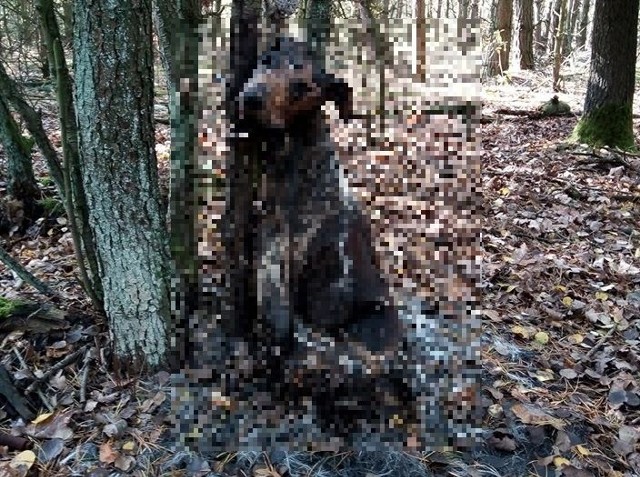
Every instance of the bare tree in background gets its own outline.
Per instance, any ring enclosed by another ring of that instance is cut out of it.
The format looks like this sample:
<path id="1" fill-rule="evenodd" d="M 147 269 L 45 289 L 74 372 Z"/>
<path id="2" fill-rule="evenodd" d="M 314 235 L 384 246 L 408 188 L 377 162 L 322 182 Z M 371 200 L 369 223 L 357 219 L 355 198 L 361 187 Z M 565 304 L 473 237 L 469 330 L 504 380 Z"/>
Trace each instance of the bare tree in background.
<path id="1" fill-rule="evenodd" d="M 563 36 L 565 35 L 567 7 L 567 0 L 560 0 L 560 9 L 554 44 L 554 59 L 552 76 L 553 82 L 553 90 L 557 92 L 561 89 L 560 80 L 560 70 L 563 57 Z"/>
<path id="2" fill-rule="evenodd" d="M 521 0 L 520 8 L 519 29 L 520 66 L 523 69 L 534 69 L 533 38 L 533 0 Z"/>
<path id="3" fill-rule="evenodd" d="M 491 77 L 504 71 L 509 69 L 509 58 L 512 34 L 513 0 L 498 0 L 496 15 L 497 16 L 496 35 L 499 39 L 497 47 L 492 53 L 488 67 L 488 72 Z"/>
<path id="4" fill-rule="evenodd" d="M 579 24 L 579 31 L 577 39 L 577 47 L 584 47 L 586 44 L 588 24 L 589 24 L 589 12 L 591 4 L 591 0 L 584 0 L 582 7 L 581 16 Z"/>

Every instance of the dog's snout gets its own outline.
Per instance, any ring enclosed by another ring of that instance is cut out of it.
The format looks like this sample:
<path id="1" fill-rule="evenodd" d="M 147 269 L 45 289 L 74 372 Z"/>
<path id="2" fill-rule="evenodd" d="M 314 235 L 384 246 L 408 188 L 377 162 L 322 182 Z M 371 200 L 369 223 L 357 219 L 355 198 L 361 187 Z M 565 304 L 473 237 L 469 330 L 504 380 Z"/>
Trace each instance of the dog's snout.
<path id="1" fill-rule="evenodd" d="M 247 119 L 256 117 L 266 109 L 266 93 L 262 87 L 251 87 L 241 92 L 236 101 L 240 119 Z"/>
<path id="2" fill-rule="evenodd" d="M 242 110 L 248 113 L 254 112 L 252 113 L 258 112 L 264 109 L 264 99 L 262 95 L 256 91 L 247 93 L 240 98 L 241 103 L 240 106 Z"/>

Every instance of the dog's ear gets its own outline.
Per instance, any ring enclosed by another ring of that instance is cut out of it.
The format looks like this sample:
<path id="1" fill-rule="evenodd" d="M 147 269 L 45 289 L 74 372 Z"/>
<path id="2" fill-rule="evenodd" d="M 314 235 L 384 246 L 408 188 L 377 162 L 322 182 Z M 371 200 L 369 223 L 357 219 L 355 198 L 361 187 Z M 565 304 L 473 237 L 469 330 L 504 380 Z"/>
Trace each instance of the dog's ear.
<path id="1" fill-rule="evenodd" d="M 315 79 L 322 89 L 322 94 L 325 101 L 333 101 L 337 108 L 341 119 L 346 123 L 353 118 L 353 93 L 352 89 L 346 81 L 336 77 L 332 74 L 322 73 Z"/>

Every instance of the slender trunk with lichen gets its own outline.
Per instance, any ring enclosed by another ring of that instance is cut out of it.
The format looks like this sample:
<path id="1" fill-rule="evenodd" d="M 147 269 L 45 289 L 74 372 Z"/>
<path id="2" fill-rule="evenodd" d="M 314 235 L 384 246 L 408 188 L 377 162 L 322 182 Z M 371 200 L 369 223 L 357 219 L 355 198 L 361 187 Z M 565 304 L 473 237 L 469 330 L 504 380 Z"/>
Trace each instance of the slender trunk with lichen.
<path id="1" fill-rule="evenodd" d="M 60 32 L 55 14 L 53 0 L 38 0 L 36 7 L 38 11 L 47 47 L 51 54 L 58 101 L 63 153 L 63 185 L 65 192 L 63 198 L 66 212 L 69 220 L 80 277 L 81 284 L 97 310 L 101 311 L 103 306 L 101 285 L 98 279 L 98 262 L 93 243 L 92 231 L 88 225 L 88 213 L 80 169 L 80 159 L 78 149 L 78 134 L 74 106 L 71 79 L 66 62 Z"/>

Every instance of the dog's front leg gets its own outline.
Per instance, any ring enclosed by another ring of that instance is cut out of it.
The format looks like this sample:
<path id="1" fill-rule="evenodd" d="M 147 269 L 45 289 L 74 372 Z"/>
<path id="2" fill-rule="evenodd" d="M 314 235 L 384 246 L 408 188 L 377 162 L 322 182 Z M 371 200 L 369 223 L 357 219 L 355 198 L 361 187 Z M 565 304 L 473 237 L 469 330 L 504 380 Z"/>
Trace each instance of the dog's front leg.
<path id="1" fill-rule="evenodd" d="M 259 334 L 265 338 L 269 344 L 274 344 L 281 347 L 286 345 L 291 338 L 292 316 L 292 309 L 290 301 L 288 251 L 288 233 L 279 233 L 265 239 L 265 246 L 261 253 L 257 270 L 258 325 L 264 328 Z"/>

